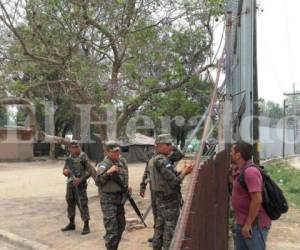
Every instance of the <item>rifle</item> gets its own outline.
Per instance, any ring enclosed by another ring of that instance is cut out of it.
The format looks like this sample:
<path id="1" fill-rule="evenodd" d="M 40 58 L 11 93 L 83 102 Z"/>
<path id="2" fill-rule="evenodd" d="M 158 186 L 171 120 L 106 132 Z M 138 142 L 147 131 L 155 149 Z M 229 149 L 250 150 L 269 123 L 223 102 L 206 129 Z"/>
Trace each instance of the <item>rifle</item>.
<path id="1" fill-rule="evenodd" d="M 76 177 L 74 173 L 75 171 L 72 159 L 70 158 L 68 158 L 66 163 L 67 167 L 70 172 L 70 177 L 68 181 L 68 183 L 74 181 Z M 83 212 L 82 205 L 80 200 L 79 189 L 78 191 L 78 186 L 73 186 L 75 193 L 75 197 L 78 203 L 78 207 L 81 213 Z"/>
<path id="2" fill-rule="evenodd" d="M 116 184 L 120 186 L 125 195 L 126 199 L 128 199 L 131 205 L 145 227 L 147 227 L 146 223 L 145 222 L 142 214 L 136 204 L 130 193 L 129 194 L 128 189 L 124 184 L 120 177 L 116 174 L 112 174 L 111 178 Z"/>
<path id="3" fill-rule="evenodd" d="M 143 215 L 143 219 L 144 221 L 152 209 L 152 204 L 150 204 Z"/>

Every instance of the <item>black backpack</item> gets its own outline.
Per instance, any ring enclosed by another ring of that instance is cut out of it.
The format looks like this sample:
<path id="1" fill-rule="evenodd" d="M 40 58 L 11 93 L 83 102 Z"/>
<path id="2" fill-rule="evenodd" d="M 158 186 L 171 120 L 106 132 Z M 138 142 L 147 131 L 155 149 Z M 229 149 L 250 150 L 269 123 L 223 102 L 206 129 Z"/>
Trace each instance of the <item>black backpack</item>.
<path id="1" fill-rule="evenodd" d="M 259 170 L 261 174 L 263 179 L 264 187 L 262 194 L 262 205 L 268 215 L 272 220 L 276 220 L 280 217 L 282 213 L 286 213 L 288 210 L 288 204 L 284 195 L 282 191 L 279 187 L 271 178 L 265 171 L 263 166 L 258 166 L 252 165 L 250 166 L 246 166 L 243 170 L 238 178 L 238 180 L 241 186 L 248 192 L 248 189 L 244 180 L 244 171 L 249 167 L 257 167 Z"/>

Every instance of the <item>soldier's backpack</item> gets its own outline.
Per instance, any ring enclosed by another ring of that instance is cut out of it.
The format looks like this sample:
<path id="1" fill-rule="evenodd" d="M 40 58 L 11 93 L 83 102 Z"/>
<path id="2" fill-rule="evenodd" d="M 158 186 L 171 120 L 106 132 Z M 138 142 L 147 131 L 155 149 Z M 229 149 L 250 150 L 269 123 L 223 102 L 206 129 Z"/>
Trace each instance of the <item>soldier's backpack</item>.
<path id="1" fill-rule="evenodd" d="M 269 217 L 273 220 L 277 220 L 281 215 L 282 214 L 287 212 L 288 210 L 288 204 L 284 195 L 282 191 L 279 187 L 271 178 L 266 172 L 263 166 L 250 165 L 245 167 L 238 178 L 238 180 L 241 186 L 248 192 L 248 189 L 244 179 L 244 173 L 247 168 L 252 167 L 256 167 L 260 172 L 262 176 L 264 185 L 262 196 L 263 202 L 262 200 L 262 205 L 264 208 Z"/>

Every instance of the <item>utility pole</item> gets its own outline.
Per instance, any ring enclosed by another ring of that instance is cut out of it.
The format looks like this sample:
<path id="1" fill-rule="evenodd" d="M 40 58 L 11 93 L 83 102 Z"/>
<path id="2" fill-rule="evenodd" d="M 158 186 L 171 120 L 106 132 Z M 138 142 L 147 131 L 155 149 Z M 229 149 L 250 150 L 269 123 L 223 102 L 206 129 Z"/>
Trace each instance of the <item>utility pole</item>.
<path id="1" fill-rule="evenodd" d="M 232 61 L 233 57 L 232 48 L 232 11 L 230 10 L 231 11 L 227 11 L 226 18 L 227 16 L 226 22 L 225 37 L 226 67 L 226 91 L 225 100 L 223 108 L 223 121 L 222 121 L 224 137 L 223 136 L 225 151 L 226 149 L 226 155 L 228 163 L 229 165 L 230 161 L 230 146 L 232 142 L 232 96 L 231 98 L 233 84 L 232 77 L 232 65 L 233 65 Z"/>
<path id="2" fill-rule="evenodd" d="M 258 94 L 258 85 L 257 64 L 257 21 L 256 0 L 253 0 L 253 53 L 253 90 L 252 96 L 253 100 L 253 146 L 254 144 L 253 161 L 257 164 L 259 164 L 260 158 L 260 154 L 259 156 L 260 151 L 259 132 L 259 115 Z"/>
<path id="3" fill-rule="evenodd" d="M 288 100 L 284 99 L 283 104 L 283 142 L 282 157 L 284 160 L 285 156 L 285 138 L 286 128 L 285 130 L 286 124 L 286 109 L 288 106 L 287 104 L 286 106 L 286 101 Z"/>
<path id="4" fill-rule="evenodd" d="M 293 105 L 294 121 L 294 154 L 296 154 L 296 149 L 297 133 L 297 114 L 296 105 L 295 90 L 295 83 L 293 83 Z"/>
<path id="5" fill-rule="evenodd" d="M 297 137 L 297 115 L 296 100 L 296 96 L 299 96 L 300 94 L 300 92 L 296 92 L 295 87 L 295 83 L 293 83 L 293 92 L 291 93 L 284 93 L 285 96 L 292 96 L 293 116 L 294 114 L 294 154 L 296 154 L 297 149 L 296 145 Z"/>

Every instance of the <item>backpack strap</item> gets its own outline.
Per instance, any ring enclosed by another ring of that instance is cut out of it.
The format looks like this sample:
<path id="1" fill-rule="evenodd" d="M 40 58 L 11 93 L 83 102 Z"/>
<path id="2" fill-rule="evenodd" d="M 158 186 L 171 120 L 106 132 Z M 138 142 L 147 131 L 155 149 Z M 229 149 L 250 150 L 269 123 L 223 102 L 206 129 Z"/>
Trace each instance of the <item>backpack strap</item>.
<path id="1" fill-rule="evenodd" d="M 248 189 L 247 185 L 245 181 L 245 174 L 244 174 L 246 169 L 248 169 L 250 167 L 254 167 L 256 168 L 261 172 L 258 166 L 251 162 L 251 164 L 246 164 L 248 165 L 244 166 L 238 178 L 238 180 L 239 184 L 243 187 L 246 192 L 248 193 Z"/>

